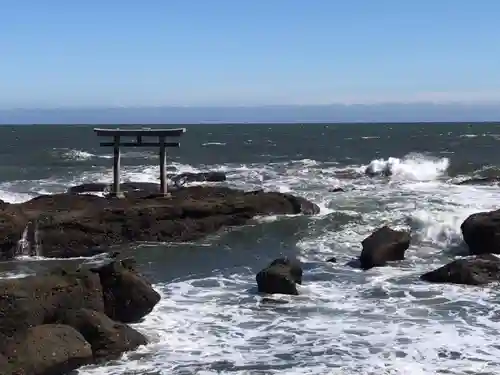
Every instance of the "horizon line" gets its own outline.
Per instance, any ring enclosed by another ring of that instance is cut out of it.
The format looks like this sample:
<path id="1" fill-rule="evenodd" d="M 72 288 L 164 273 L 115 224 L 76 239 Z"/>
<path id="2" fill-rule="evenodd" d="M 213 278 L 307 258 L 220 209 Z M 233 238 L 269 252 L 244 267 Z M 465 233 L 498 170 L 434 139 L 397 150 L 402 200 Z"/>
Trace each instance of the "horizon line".
<path id="1" fill-rule="evenodd" d="M 121 109 L 158 109 L 162 108 L 169 109 L 241 109 L 255 108 L 257 109 L 276 108 L 284 108 L 291 107 L 295 108 L 310 107 L 332 107 L 336 106 L 349 107 L 356 107 L 395 106 L 423 105 L 436 106 L 447 106 L 451 105 L 460 106 L 489 106 L 500 105 L 500 100 L 491 100 L 487 101 L 448 101 L 444 102 L 440 101 L 392 101 L 368 103 L 347 103 L 337 102 L 325 104 L 260 104 L 220 105 L 171 105 L 167 104 L 163 105 L 116 105 L 102 106 L 98 105 L 92 106 L 75 106 L 19 107 L 8 107 L 4 108 L 0 107 L 0 111 L 27 111 L 42 110 L 46 111 L 59 110 L 98 110 Z"/>

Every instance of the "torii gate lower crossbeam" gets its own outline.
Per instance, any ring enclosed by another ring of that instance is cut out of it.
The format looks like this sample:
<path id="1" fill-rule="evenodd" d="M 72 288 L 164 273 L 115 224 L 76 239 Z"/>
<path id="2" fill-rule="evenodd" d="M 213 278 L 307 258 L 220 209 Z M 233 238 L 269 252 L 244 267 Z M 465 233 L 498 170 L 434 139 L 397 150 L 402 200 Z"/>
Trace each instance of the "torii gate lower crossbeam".
<path id="1" fill-rule="evenodd" d="M 94 131 L 99 137 L 113 137 L 113 142 L 101 142 L 99 146 L 106 147 L 113 147 L 114 151 L 113 154 L 114 158 L 113 167 L 113 183 L 111 196 L 118 197 L 124 197 L 120 190 L 120 160 L 121 158 L 120 147 L 159 147 L 160 169 L 160 193 L 164 196 L 168 196 L 166 172 L 166 147 L 180 147 L 180 142 L 166 142 L 166 138 L 171 137 L 179 137 L 186 132 L 186 128 L 166 129 L 160 129 L 144 128 L 138 129 L 100 128 L 95 128 Z M 146 142 L 142 139 L 146 137 L 154 137 L 158 139 L 152 142 L 150 141 Z M 134 140 L 122 142 L 123 137 L 134 137 Z"/>

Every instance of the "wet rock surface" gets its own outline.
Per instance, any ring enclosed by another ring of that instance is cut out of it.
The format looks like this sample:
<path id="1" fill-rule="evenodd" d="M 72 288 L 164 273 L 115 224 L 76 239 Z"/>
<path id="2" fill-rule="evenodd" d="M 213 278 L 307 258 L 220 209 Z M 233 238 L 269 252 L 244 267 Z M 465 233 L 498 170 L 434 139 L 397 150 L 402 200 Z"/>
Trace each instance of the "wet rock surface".
<path id="1" fill-rule="evenodd" d="M 300 262 L 286 258 L 278 258 L 272 262 L 265 268 L 256 275 L 256 280 L 259 293 L 298 295 L 297 284 L 301 284 L 303 271 Z"/>
<path id="2" fill-rule="evenodd" d="M 463 238 L 468 247 L 471 254 L 486 254 L 491 253 L 496 254 L 500 254 L 500 210 L 493 211 L 476 213 L 471 215 L 462 223 L 461 228 Z"/>
<path id="3" fill-rule="evenodd" d="M 0 280 L 0 374 L 64 375 L 80 366 L 100 360 L 113 358 L 147 343 L 146 337 L 125 323 L 139 320 L 149 313 L 160 300 L 160 296 L 144 278 L 135 269 L 133 263 L 128 260 L 111 260 L 100 266 L 88 267 L 81 267 L 75 270 L 56 269 L 47 273 L 24 278 Z"/>
<path id="4" fill-rule="evenodd" d="M 313 215 L 319 212 L 319 207 L 303 198 L 283 193 L 258 191 L 246 192 L 225 187 L 196 186 L 171 190 L 171 197 L 158 196 L 146 190 L 131 192 L 123 199 L 106 198 L 88 194 L 61 194 L 40 196 L 22 204 L 9 204 L 0 210 L 0 250 L 4 259 L 9 259 L 15 254 L 17 243 L 27 227 L 27 238 L 36 239 L 36 244 L 31 241 L 31 247 L 28 251 L 42 256 L 66 258 L 71 257 L 90 256 L 109 250 L 109 246 L 138 242 L 178 242 L 195 240 L 217 231 L 224 227 L 243 225 L 256 215 L 297 214 Z"/>
<path id="5" fill-rule="evenodd" d="M 389 261 L 403 260 L 407 249 L 409 248 L 410 242 L 410 234 L 407 232 L 394 230 L 386 226 L 378 229 L 362 241 L 362 251 L 359 259 L 361 268 L 366 270 L 375 267 L 385 266 Z"/>
<path id="6" fill-rule="evenodd" d="M 419 278 L 423 281 L 435 283 L 446 283 L 468 285 L 483 285 L 500 281 L 500 258 L 490 254 L 484 254 L 467 258 L 455 260 L 437 269 L 424 274 Z"/>

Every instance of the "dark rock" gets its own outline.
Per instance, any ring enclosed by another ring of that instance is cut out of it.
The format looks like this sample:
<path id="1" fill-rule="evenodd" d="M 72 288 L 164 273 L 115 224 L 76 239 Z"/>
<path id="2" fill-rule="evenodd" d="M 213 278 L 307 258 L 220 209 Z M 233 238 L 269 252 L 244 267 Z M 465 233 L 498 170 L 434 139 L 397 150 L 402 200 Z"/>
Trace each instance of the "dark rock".
<path id="1" fill-rule="evenodd" d="M 302 269 L 299 262 L 285 258 L 280 258 L 275 260 L 264 269 L 259 272 L 256 276 L 256 280 L 259 292 L 262 293 L 274 294 L 278 293 L 281 294 L 298 295 L 298 293 L 296 285 L 302 283 Z"/>
<path id="2" fill-rule="evenodd" d="M 409 248 L 410 242 L 410 234 L 404 231 L 397 231 L 385 226 L 372 233 L 369 237 L 365 238 L 362 242 L 363 247 L 360 258 L 361 267 L 366 270 L 378 266 L 384 266 L 389 261 L 404 260 L 405 251 Z"/>
<path id="3" fill-rule="evenodd" d="M 336 188 L 332 188 L 327 191 L 331 192 L 345 192 L 345 190 L 343 188 L 339 187 L 334 187 Z"/>
<path id="4" fill-rule="evenodd" d="M 282 258 L 278 258 L 272 261 L 269 266 L 270 267 L 278 265 L 288 266 L 290 270 L 290 274 L 292 275 L 294 281 L 298 284 L 302 284 L 303 269 L 302 268 L 301 264 L 298 260 L 292 259 L 287 258 L 289 257 L 284 257 Z"/>
<path id="5" fill-rule="evenodd" d="M 326 262 L 334 263 L 338 262 L 337 261 L 336 257 L 331 257 L 327 259 Z"/>
<path id="6" fill-rule="evenodd" d="M 59 267 L 41 274 L 24 278 L 0 280 L 0 374 L 60 375 L 95 360 L 113 358 L 148 342 L 143 335 L 122 323 L 137 321 L 150 312 L 161 297 L 135 269 L 135 261 L 130 258 L 121 261 L 113 259 L 104 264 L 97 266 L 88 264 Z"/>
<path id="7" fill-rule="evenodd" d="M 195 240 L 217 231 L 225 227 L 245 224 L 253 217 L 259 215 L 294 214 L 315 214 L 319 212 L 319 207 L 303 198 L 275 192 L 255 192 L 249 194 L 242 191 L 223 187 L 197 186 L 171 191 L 171 198 L 132 195 L 123 199 L 110 199 L 92 195 L 64 194 L 41 196 L 21 204 L 10 204 L 4 210 L 0 210 L 0 249 L 5 259 L 13 256 L 15 248 L 28 222 L 36 223 L 39 255 L 47 257 L 70 257 L 91 256 L 109 250 L 110 246 L 132 243 L 137 241 L 168 242 L 178 242 Z"/>
<path id="8" fill-rule="evenodd" d="M 420 280 L 435 283 L 448 283 L 470 285 L 482 285 L 500 281 L 500 259 L 493 255 L 489 254 L 485 254 L 468 258 L 459 259 L 437 269 L 420 276 Z"/>
<path id="9" fill-rule="evenodd" d="M 491 253 L 500 254 L 500 210 L 495 210 L 495 211 L 475 213 L 471 215 L 462 223 L 461 228 L 462 234 L 465 242 L 468 246 L 471 254 L 480 254 Z"/>
<path id="10" fill-rule="evenodd" d="M 489 176 L 491 177 L 477 177 L 471 178 L 458 182 L 454 183 L 457 185 L 486 185 L 497 184 L 497 186 L 500 182 L 500 177 L 494 176 L 495 177 Z"/>
<path id="11" fill-rule="evenodd" d="M 137 322 L 152 311 L 154 307 L 160 300 L 160 295 L 152 288 L 151 284 L 136 271 L 133 262 L 129 260 L 112 261 L 107 264 L 93 268 L 92 271 L 98 274 L 101 281 L 104 304 L 104 310 L 107 316 L 117 321 L 128 323 Z"/>
<path id="12" fill-rule="evenodd" d="M 104 311 L 104 305 L 101 284 L 98 275 L 89 271 L 74 272 L 64 273 L 61 269 L 45 275 L 28 276 L 24 278 L 0 280 L 0 333 L 11 334 L 34 326 L 56 322 L 56 314 L 64 309 L 75 309 L 86 308 L 98 311 Z"/>
<path id="13" fill-rule="evenodd" d="M 91 363 L 93 356 L 91 346 L 80 333 L 70 326 L 64 325 L 49 324 L 30 328 L 28 330 L 18 333 L 14 336 L 4 340 L 0 344 L 0 350 L 4 357 L 8 359 L 7 363 L 0 367 L 0 371 L 2 375 L 58 375 L 66 374 L 74 370 L 83 365 Z"/>
<path id="14" fill-rule="evenodd" d="M 226 181 L 226 175 L 224 172 L 214 171 L 209 172 L 205 172 L 195 173 L 188 172 L 179 174 L 171 177 L 171 180 L 177 187 L 185 185 L 186 183 L 197 182 L 221 182 Z"/>
<path id="15" fill-rule="evenodd" d="M 95 359 L 109 359 L 117 357 L 124 352 L 133 350 L 142 345 L 147 344 L 147 340 L 142 334 L 130 327 L 122 323 L 115 322 L 102 313 L 86 309 L 68 310 L 61 313 L 58 318 L 59 322 L 72 327 L 82 334 L 86 341 L 91 345 Z"/>

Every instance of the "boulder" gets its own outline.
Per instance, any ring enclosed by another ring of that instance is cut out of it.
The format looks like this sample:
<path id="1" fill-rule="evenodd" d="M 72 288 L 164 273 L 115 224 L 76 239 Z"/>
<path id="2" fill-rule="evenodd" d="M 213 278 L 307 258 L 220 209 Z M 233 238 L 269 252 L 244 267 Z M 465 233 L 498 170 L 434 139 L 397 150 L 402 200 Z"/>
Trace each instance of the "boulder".
<path id="1" fill-rule="evenodd" d="M 111 359 L 148 342 L 143 335 L 123 323 L 138 321 L 151 311 L 161 297 L 137 271 L 134 262 L 130 259 L 112 259 L 101 265 L 92 265 L 72 266 L 77 269 L 57 268 L 46 273 L 17 279 L 0 279 L 0 374 L 32 374 L 55 375 L 64 374 L 80 365 L 89 363 L 93 360 Z"/>
<path id="2" fill-rule="evenodd" d="M 172 190 L 170 198 L 160 197 L 156 194 L 132 194 L 123 199 L 114 199 L 84 194 L 62 194 L 41 196 L 20 204 L 10 204 L 0 211 L 0 250 L 5 259 L 15 254 L 15 246 L 30 221 L 38 233 L 30 237 L 37 239 L 37 243 L 30 245 L 36 247 L 39 256 L 63 258 L 89 256 L 108 251 L 111 246 L 121 245 L 136 242 L 173 242 L 192 241 L 213 233 L 225 227 L 246 224 L 253 216 L 288 214 L 304 214 L 311 215 L 319 212 L 319 207 L 303 198 L 281 193 L 260 191 L 246 192 L 225 187 L 207 186 L 196 186 Z"/>
<path id="3" fill-rule="evenodd" d="M 455 260 L 437 269 L 420 276 L 420 280 L 435 283 L 447 283 L 469 285 L 482 285 L 500 281 L 500 258 L 490 254 L 486 254 Z"/>
<path id="4" fill-rule="evenodd" d="M 104 305 L 102 289 L 98 274 L 88 271 L 68 273 L 58 270 L 44 275 L 38 275 L 21 278 L 0 280 L 0 332 L 9 335 L 38 325 L 55 322 L 57 313 L 64 309 L 77 309 L 84 308 L 104 312 Z"/>
<path id="5" fill-rule="evenodd" d="M 378 229 L 362 241 L 362 251 L 359 259 L 360 261 L 361 268 L 367 270 L 374 267 L 383 266 L 390 261 L 404 260 L 405 252 L 409 247 L 410 243 L 410 234 L 407 232 L 394 230 L 386 226 L 383 227 Z"/>
<path id="6" fill-rule="evenodd" d="M 59 323 L 73 327 L 79 332 L 91 346 L 95 359 L 111 359 L 116 357 L 124 352 L 133 350 L 142 345 L 146 345 L 148 340 L 139 332 L 123 323 L 115 322 L 103 313 L 81 308 L 80 310 L 69 310 L 61 312 L 58 317 Z"/>
<path id="7" fill-rule="evenodd" d="M 30 328 L 2 341 L 0 345 L 0 350 L 8 362 L 0 363 L 0 371 L 2 375 L 60 375 L 68 373 L 83 365 L 91 363 L 93 359 L 92 347 L 78 331 L 68 325 L 47 324 Z"/>
<path id="8" fill-rule="evenodd" d="M 107 264 L 92 269 L 92 271 L 98 274 L 102 287 L 104 306 L 104 310 L 107 316 L 117 321 L 128 323 L 137 322 L 152 311 L 154 307 L 160 300 L 160 295 L 152 288 L 151 284 L 135 270 L 134 263 L 129 260 L 112 261 Z"/>
<path id="9" fill-rule="evenodd" d="M 259 293 L 276 294 L 281 294 L 298 295 L 298 293 L 296 285 L 302 283 L 302 268 L 299 262 L 295 260 L 291 260 L 287 258 L 278 258 L 269 264 L 266 268 L 262 270 L 256 275 L 256 280 Z"/>
<path id="10" fill-rule="evenodd" d="M 462 223 L 461 228 L 463 238 L 467 245 L 471 254 L 485 254 L 489 253 L 500 254 L 500 210 L 495 210 L 495 211 L 475 213 L 471 215 Z"/>

